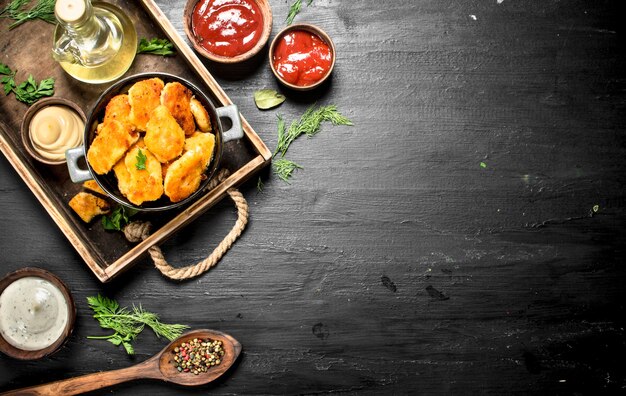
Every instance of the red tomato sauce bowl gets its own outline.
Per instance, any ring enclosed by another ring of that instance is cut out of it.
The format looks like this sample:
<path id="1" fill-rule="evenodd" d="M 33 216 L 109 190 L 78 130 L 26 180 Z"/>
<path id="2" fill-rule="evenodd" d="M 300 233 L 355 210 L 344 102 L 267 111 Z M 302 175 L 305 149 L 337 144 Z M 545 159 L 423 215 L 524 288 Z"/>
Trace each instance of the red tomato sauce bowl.
<path id="1" fill-rule="evenodd" d="M 269 55 L 269 61 L 272 72 L 281 83 L 290 88 L 299 91 L 310 90 L 320 85 L 328 79 L 334 67 L 336 56 L 335 46 L 330 37 L 320 28 L 311 24 L 300 23 L 288 26 L 276 35 L 270 46 Z"/>
<path id="2" fill-rule="evenodd" d="M 207 59 L 220 63 L 237 63 L 254 57 L 266 44 L 270 36 L 272 25 L 272 13 L 268 0 L 188 0 L 184 12 L 184 29 L 194 49 Z"/>

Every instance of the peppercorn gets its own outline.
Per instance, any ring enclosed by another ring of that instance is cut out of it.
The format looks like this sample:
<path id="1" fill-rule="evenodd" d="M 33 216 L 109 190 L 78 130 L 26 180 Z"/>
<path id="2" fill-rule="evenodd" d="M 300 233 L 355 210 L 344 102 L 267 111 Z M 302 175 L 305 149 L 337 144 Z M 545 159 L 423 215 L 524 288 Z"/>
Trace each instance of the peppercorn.
<path id="1" fill-rule="evenodd" d="M 208 339 L 204 340 L 196 338 L 188 342 L 184 342 L 179 346 L 175 347 L 172 352 L 174 355 L 173 363 L 178 372 L 190 372 L 198 376 L 200 373 L 207 372 L 209 368 L 220 364 L 224 354 L 223 345 L 222 341 Z"/>

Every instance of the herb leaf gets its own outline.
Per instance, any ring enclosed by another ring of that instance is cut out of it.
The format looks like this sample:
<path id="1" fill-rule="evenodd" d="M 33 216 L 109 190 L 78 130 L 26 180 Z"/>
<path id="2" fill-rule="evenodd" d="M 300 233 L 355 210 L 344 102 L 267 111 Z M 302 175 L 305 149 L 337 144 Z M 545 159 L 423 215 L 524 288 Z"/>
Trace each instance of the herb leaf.
<path id="1" fill-rule="evenodd" d="M 145 164 L 147 159 L 146 155 L 143 153 L 141 149 L 138 149 L 138 152 L 136 158 L 137 162 L 136 162 L 135 166 L 137 170 L 145 170 L 146 168 L 146 164 Z"/>
<path id="2" fill-rule="evenodd" d="M 105 339 L 117 346 L 122 345 L 128 354 L 134 354 L 134 349 L 131 343 L 143 330 L 146 325 L 151 328 L 157 337 L 164 337 L 171 341 L 182 334 L 182 332 L 189 326 L 178 324 L 167 324 L 160 322 L 158 315 L 144 310 L 141 306 L 133 306 L 132 311 L 124 307 L 122 309 L 116 301 L 98 294 L 98 296 L 87 298 L 87 302 L 94 313 L 93 317 L 98 320 L 101 327 L 105 329 L 111 329 L 115 333 L 104 336 L 89 336 L 88 339 Z"/>
<path id="3" fill-rule="evenodd" d="M 274 155 L 275 156 L 280 152 L 283 158 L 291 143 L 302 134 L 312 137 L 319 132 L 322 122 L 326 121 L 330 122 L 334 125 L 353 125 L 352 121 L 340 113 L 337 109 L 335 105 L 329 105 L 318 107 L 312 106 L 308 108 L 299 120 L 292 122 L 286 132 L 281 132 L 280 117 L 279 121 L 278 143 Z"/>
<path id="4" fill-rule="evenodd" d="M 143 38 L 140 41 L 138 48 L 137 53 L 143 53 L 156 55 L 169 56 L 175 55 L 176 53 L 174 46 L 169 40 L 165 39 L 154 38 L 148 41 L 147 39 Z"/>
<path id="5" fill-rule="evenodd" d="M 102 217 L 102 225 L 105 230 L 114 231 L 121 231 L 124 226 L 129 222 L 130 218 L 138 212 L 133 209 L 125 207 L 120 205 L 113 210 L 110 215 L 106 215 Z"/>
<path id="6" fill-rule="evenodd" d="M 28 10 L 25 9 L 29 1 L 19 0 L 13 0 L 8 6 L 3 9 L 2 13 L 6 12 L 8 18 L 15 20 L 9 27 L 10 30 L 30 20 L 39 19 L 52 24 L 56 24 L 56 19 L 54 14 L 55 0 L 38 0 L 36 4 Z"/>
<path id="7" fill-rule="evenodd" d="M 52 77 L 42 80 L 38 85 L 31 73 L 27 80 L 18 85 L 17 86 L 14 79 L 16 72 L 11 70 L 6 64 L 0 63 L 0 74 L 5 75 L 0 80 L 4 87 L 4 91 L 5 95 L 9 95 L 9 93 L 13 92 L 17 100 L 30 105 L 34 103 L 41 98 L 47 96 L 52 96 L 54 93 L 54 85 L 55 81 Z"/>
<path id="8" fill-rule="evenodd" d="M 277 159 L 272 164 L 274 172 L 279 178 L 288 183 L 289 180 L 296 169 L 303 169 L 303 167 L 299 165 L 292 161 L 288 160 L 284 158 Z"/>
<path id="9" fill-rule="evenodd" d="M 277 106 L 284 102 L 286 98 L 285 96 L 271 89 L 262 89 L 254 92 L 254 97 L 255 103 L 258 108 L 263 110 L 272 108 Z"/>
<path id="10" fill-rule="evenodd" d="M 287 18 L 286 19 L 286 24 L 288 25 L 292 24 L 294 19 L 296 16 L 301 10 L 302 4 L 302 0 L 296 0 L 290 7 Z M 313 0 L 307 0 L 307 6 L 311 5 Z"/>

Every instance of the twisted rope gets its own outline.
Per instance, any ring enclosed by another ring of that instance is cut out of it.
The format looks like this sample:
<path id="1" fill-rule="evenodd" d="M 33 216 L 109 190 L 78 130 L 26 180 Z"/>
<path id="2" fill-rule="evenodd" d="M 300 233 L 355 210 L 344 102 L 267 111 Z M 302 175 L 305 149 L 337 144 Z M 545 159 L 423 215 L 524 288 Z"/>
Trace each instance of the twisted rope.
<path id="1" fill-rule="evenodd" d="M 198 263 L 179 268 L 172 267 L 166 260 L 160 247 L 156 246 L 149 247 L 148 251 L 157 269 L 165 276 L 174 280 L 184 280 L 196 277 L 204 273 L 217 264 L 242 233 L 248 221 L 248 206 L 247 202 L 243 196 L 238 190 L 232 188 L 227 190 L 227 193 L 234 202 L 238 212 L 238 216 L 234 226 L 208 257 Z M 144 240 L 149 237 L 150 233 L 151 223 L 147 222 L 136 221 L 128 224 L 124 229 L 124 233 L 127 239 L 131 242 L 138 242 Z M 211 182 L 207 187 L 208 191 L 212 189 L 229 175 L 227 170 L 222 170 Z"/>

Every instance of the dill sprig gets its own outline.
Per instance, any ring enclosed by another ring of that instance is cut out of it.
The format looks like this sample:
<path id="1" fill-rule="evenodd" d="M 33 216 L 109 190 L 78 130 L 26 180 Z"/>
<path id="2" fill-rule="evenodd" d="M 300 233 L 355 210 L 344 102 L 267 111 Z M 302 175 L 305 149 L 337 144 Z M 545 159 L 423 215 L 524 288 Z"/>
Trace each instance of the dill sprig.
<path id="1" fill-rule="evenodd" d="M 6 13 L 4 16 L 16 21 L 9 25 L 9 30 L 10 30 L 30 20 L 39 19 L 52 24 L 56 24 L 56 19 L 54 14 L 55 0 L 38 0 L 34 6 L 27 10 L 26 7 L 28 0 L 13 0 L 8 6 L 4 8 L 0 14 Z"/>
<path id="2" fill-rule="evenodd" d="M 294 162 L 284 158 L 281 158 L 272 162 L 274 172 L 279 178 L 288 183 L 291 176 L 296 169 L 303 169 L 303 167 L 299 165 Z"/>
<path id="3" fill-rule="evenodd" d="M 301 10 L 302 6 L 302 0 L 296 0 L 290 7 L 287 18 L 286 19 L 286 24 L 289 25 L 293 23 L 294 18 L 298 15 Z M 310 6 L 313 0 L 307 0 L 307 6 Z"/>
<path id="4" fill-rule="evenodd" d="M 284 120 L 279 115 L 278 130 L 278 140 L 276 149 L 273 156 L 276 156 L 279 152 L 283 158 L 291 143 L 297 138 L 303 134 L 312 137 L 320 131 L 321 124 L 326 121 L 330 122 L 334 125 L 353 125 L 352 121 L 340 113 L 335 105 L 329 105 L 320 107 L 310 106 L 300 118 L 292 122 L 285 132 Z"/>
<path id="5" fill-rule="evenodd" d="M 158 337 L 164 337 L 171 341 L 182 334 L 182 333 L 188 326 L 177 324 L 167 324 L 160 322 L 157 314 L 146 311 L 140 306 L 133 306 L 132 311 L 125 307 L 121 309 L 118 303 L 114 300 L 99 295 L 95 297 L 88 297 L 87 302 L 94 312 L 93 318 L 97 319 L 102 328 L 114 330 L 114 334 L 103 336 L 89 336 L 88 339 L 105 339 L 117 346 L 122 345 L 128 354 L 134 354 L 134 349 L 131 343 L 143 330 L 146 325 L 151 328 Z"/>

